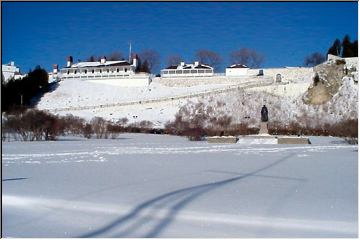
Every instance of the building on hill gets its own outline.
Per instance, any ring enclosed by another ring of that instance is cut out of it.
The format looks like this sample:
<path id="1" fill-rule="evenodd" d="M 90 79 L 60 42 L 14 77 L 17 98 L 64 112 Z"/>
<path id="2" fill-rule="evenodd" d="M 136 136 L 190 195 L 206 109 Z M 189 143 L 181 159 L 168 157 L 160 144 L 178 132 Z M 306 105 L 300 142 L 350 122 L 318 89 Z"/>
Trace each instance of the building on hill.
<path id="1" fill-rule="evenodd" d="M 138 62 L 138 58 L 135 53 L 132 57 L 132 61 L 131 65 L 128 61 L 123 60 L 119 61 L 107 61 L 106 57 L 102 57 L 100 61 L 94 62 L 83 62 L 73 63 L 73 59 L 72 56 L 68 57 L 66 66 L 60 70 L 60 80 L 69 80 L 74 79 L 83 80 L 100 83 L 105 83 L 113 85 L 126 86 L 148 86 L 150 82 L 150 75 L 145 73 L 134 73 Z"/>
<path id="2" fill-rule="evenodd" d="M 226 70 L 225 74 L 227 77 L 231 77 L 246 76 L 248 72 L 249 67 L 245 66 L 247 65 L 239 64 L 234 64 L 226 68 Z"/>
<path id="3" fill-rule="evenodd" d="M 11 79 L 11 78 L 18 79 L 22 77 L 19 67 L 16 67 L 14 62 L 12 60 L 10 63 L 6 64 L 2 64 L 2 72 L 3 80 L 5 83 Z"/>
<path id="4" fill-rule="evenodd" d="M 214 72 L 213 67 L 209 66 L 210 65 L 201 64 L 197 61 L 195 61 L 194 64 L 185 64 L 185 62 L 181 62 L 180 64 L 176 66 L 177 65 L 170 66 L 166 68 L 161 70 L 161 77 L 165 78 L 166 77 L 210 77 L 214 75 Z"/>

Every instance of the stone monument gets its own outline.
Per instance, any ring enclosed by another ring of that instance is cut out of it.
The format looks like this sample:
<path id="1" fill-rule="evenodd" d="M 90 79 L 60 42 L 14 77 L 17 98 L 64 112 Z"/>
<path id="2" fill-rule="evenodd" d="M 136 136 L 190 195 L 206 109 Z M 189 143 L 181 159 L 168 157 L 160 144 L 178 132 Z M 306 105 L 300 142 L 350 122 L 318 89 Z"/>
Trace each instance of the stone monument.
<path id="1" fill-rule="evenodd" d="M 268 119 L 268 111 L 266 106 L 264 104 L 261 110 L 261 121 L 260 130 L 259 134 L 264 135 L 269 135 L 268 130 L 268 123 L 267 125 Z"/>

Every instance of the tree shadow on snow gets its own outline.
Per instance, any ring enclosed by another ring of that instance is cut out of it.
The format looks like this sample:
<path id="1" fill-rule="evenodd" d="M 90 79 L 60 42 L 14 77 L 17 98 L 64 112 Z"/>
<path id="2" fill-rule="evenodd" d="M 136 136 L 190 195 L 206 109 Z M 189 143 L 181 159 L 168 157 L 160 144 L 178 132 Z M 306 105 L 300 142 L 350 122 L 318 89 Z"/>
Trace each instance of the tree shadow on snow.
<path id="1" fill-rule="evenodd" d="M 30 106 L 33 107 L 37 106 L 37 105 L 40 101 L 43 96 L 47 93 L 53 92 L 54 91 L 58 88 L 59 84 L 58 81 L 54 81 L 56 82 L 51 82 L 46 89 L 42 89 L 37 95 L 32 98 L 30 102 Z"/>
<path id="2" fill-rule="evenodd" d="M 201 196 L 210 191 L 243 179 L 254 176 L 259 176 L 258 173 L 269 169 L 281 163 L 291 157 L 290 155 L 251 172 L 239 175 L 234 177 L 219 181 L 185 188 L 170 192 L 151 199 L 140 204 L 134 208 L 127 214 L 119 218 L 96 230 L 84 234 L 78 237 L 86 238 L 93 237 L 126 237 L 135 235 L 139 237 L 149 237 L 151 238 L 158 237 L 175 218 L 178 213 L 190 203 Z M 161 213 L 165 211 L 166 213 L 164 216 L 158 217 L 153 216 Z M 145 226 L 148 229 L 141 229 Z M 290 179 L 293 180 L 300 180 L 298 179 Z M 142 234 L 139 233 L 143 230 Z"/>
<path id="3" fill-rule="evenodd" d="M 24 180 L 29 178 L 20 177 L 22 178 L 12 178 L 2 179 L 2 182 L 9 181 L 11 181 Z"/>

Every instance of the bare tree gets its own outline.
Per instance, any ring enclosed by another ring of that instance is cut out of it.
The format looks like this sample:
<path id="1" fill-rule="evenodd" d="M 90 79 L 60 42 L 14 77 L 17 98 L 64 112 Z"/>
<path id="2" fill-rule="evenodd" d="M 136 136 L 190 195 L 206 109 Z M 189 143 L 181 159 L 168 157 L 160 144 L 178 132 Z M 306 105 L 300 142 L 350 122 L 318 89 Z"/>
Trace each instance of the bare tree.
<path id="1" fill-rule="evenodd" d="M 108 124 L 106 120 L 100 117 L 93 117 L 90 123 L 92 125 L 92 129 L 95 134 L 96 138 L 100 139 L 103 138 L 107 139 L 108 138 L 107 125 Z"/>
<path id="2" fill-rule="evenodd" d="M 250 67 L 252 67 L 257 68 L 261 66 L 261 65 L 264 61 L 264 57 L 263 55 L 259 53 L 254 50 L 251 51 L 251 56 L 252 64 L 251 62 Z"/>
<path id="3" fill-rule="evenodd" d="M 318 52 L 314 52 L 316 53 L 312 53 L 312 54 L 307 56 L 304 61 L 304 65 L 310 67 L 315 66 L 324 62 L 326 59 L 324 55 Z"/>
<path id="4" fill-rule="evenodd" d="M 213 51 L 204 49 L 201 49 L 197 51 L 195 55 L 196 57 L 200 62 L 201 63 L 206 64 L 212 66 L 215 70 L 219 70 L 220 66 L 221 62 L 222 64 L 222 59 L 220 55 Z"/>
<path id="5" fill-rule="evenodd" d="M 86 61 L 91 62 L 95 62 L 97 58 L 95 55 L 90 55 L 92 56 L 88 57 Z"/>
<path id="6" fill-rule="evenodd" d="M 107 60 L 110 61 L 118 61 L 123 59 L 123 56 L 121 52 L 116 51 L 114 52 L 113 52 L 106 56 Z"/>
<path id="7" fill-rule="evenodd" d="M 140 54 L 139 53 L 141 61 L 144 62 L 146 61 L 148 66 L 147 66 L 150 72 L 154 72 L 153 71 L 158 65 L 159 67 L 160 61 L 160 55 L 156 50 L 150 49 L 145 49 L 147 50 L 143 50 Z"/>
<path id="8" fill-rule="evenodd" d="M 256 51 L 246 48 L 241 48 L 241 49 L 233 51 L 230 55 L 230 60 L 231 64 L 241 64 L 245 65 L 249 67 L 256 68 L 261 66 L 261 65 L 264 61 L 264 56 Z"/>
<path id="9" fill-rule="evenodd" d="M 183 59 L 180 55 L 171 55 L 169 56 L 168 56 L 167 60 L 167 64 L 168 66 L 179 65 L 181 61 L 182 63 Z"/>

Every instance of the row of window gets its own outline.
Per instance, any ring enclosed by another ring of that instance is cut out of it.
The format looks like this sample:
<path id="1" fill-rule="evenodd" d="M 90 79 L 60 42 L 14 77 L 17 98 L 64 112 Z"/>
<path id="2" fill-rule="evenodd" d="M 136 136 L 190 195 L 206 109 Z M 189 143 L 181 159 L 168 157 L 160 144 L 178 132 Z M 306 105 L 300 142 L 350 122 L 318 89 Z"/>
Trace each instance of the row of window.
<path id="1" fill-rule="evenodd" d="M 162 70 L 162 74 L 188 74 L 192 73 L 190 74 L 205 73 L 212 73 L 214 72 L 210 69 L 205 69 L 207 70 L 201 69 L 194 69 L 192 70 Z"/>
<path id="2" fill-rule="evenodd" d="M 94 78 L 109 78 L 124 77 L 128 77 L 131 75 L 127 74 L 123 74 L 125 75 L 103 75 L 87 76 L 77 76 L 61 77 L 64 79 L 68 79 L 72 78 L 70 79 L 79 78 L 87 78 L 85 79 Z"/>
<path id="3" fill-rule="evenodd" d="M 110 69 L 107 69 L 104 71 L 101 69 L 100 69 L 96 71 L 94 70 L 96 69 L 92 69 L 91 71 L 87 69 L 81 70 L 83 71 L 77 70 L 73 70 L 75 71 L 69 70 L 63 70 L 61 71 L 64 75 L 65 73 L 69 75 L 71 73 L 73 74 L 82 73 L 86 74 L 91 72 L 91 73 L 95 74 L 93 73 L 103 73 L 103 72 L 109 73 L 120 72 L 120 69 L 118 68 L 117 67 L 115 71 L 115 69 L 111 69 L 111 72 Z M 128 68 L 124 68 L 123 71 L 126 72 L 128 71 Z"/>

